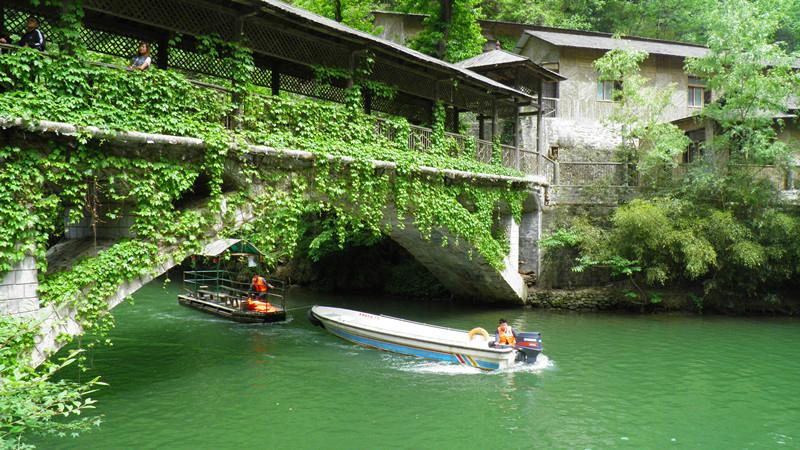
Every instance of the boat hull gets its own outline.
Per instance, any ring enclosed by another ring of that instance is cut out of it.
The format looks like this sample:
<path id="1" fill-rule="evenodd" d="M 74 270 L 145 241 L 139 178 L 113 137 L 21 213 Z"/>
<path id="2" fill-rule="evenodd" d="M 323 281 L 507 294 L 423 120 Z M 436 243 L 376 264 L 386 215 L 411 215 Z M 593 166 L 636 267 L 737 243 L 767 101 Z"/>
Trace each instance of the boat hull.
<path id="1" fill-rule="evenodd" d="M 310 314 L 318 320 L 326 330 L 341 338 L 354 343 L 382 350 L 405 355 L 447 362 L 469 366 L 485 370 L 505 369 L 514 364 L 516 353 L 513 349 L 478 348 L 466 345 L 463 346 L 445 342 L 437 342 L 419 337 L 405 336 L 364 327 L 357 324 L 348 324 L 312 309 Z M 381 316 L 370 316 L 391 320 L 402 320 Z M 467 342 L 467 332 L 462 332 Z"/>

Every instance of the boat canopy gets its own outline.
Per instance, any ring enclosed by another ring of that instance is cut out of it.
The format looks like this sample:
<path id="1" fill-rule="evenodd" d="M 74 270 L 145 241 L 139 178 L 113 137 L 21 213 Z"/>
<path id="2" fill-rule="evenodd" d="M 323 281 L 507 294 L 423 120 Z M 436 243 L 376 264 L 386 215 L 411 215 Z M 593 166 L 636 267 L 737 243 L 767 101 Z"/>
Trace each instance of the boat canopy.
<path id="1" fill-rule="evenodd" d="M 201 252 L 200 255 L 208 257 L 214 257 L 218 256 L 226 251 L 229 251 L 234 254 L 258 255 L 263 256 L 263 253 L 248 241 L 240 239 L 220 239 L 207 244 Z"/>

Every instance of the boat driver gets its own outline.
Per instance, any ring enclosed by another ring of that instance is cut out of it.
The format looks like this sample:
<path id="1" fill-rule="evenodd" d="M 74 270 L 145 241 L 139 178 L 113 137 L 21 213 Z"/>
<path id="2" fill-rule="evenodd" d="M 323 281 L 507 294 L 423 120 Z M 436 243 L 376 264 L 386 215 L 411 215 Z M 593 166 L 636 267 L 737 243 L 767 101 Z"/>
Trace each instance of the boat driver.
<path id="1" fill-rule="evenodd" d="M 496 345 L 505 345 L 514 346 L 516 343 L 515 331 L 512 328 L 506 321 L 507 320 L 501 318 L 499 321 L 499 325 L 497 329 L 495 337 L 495 341 Z"/>

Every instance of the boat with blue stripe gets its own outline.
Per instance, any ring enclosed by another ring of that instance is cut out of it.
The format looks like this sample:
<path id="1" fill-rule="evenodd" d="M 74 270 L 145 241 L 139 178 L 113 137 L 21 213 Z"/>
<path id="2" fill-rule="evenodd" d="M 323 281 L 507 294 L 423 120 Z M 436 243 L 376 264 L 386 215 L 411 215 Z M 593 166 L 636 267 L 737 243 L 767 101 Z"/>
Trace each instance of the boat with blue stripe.
<path id="1" fill-rule="evenodd" d="M 541 350 L 541 335 L 537 333 L 517 333 L 518 341 L 516 346 L 494 346 L 487 332 L 479 328 L 468 331 L 426 324 L 383 315 L 379 315 L 346 309 L 322 306 L 314 306 L 309 312 L 310 321 L 341 338 L 354 343 L 386 351 L 422 358 L 445 361 L 486 370 L 506 369 L 519 360 L 534 362 Z"/>

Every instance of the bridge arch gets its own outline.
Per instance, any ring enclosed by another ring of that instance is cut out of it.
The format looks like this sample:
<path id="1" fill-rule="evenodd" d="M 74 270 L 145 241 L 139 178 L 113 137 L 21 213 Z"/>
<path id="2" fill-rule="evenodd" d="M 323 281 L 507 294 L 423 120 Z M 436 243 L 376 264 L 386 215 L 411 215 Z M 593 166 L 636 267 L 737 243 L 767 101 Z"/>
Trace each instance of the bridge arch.
<path id="1" fill-rule="evenodd" d="M 502 218 L 510 250 L 499 267 L 477 251 L 468 240 L 460 239 L 451 231 L 430 221 L 421 223 L 415 219 L 415 214 L 425 215 L 426 211 L 407 207 L 398 215 L 397 205 L 389 202 L 383 210 L 379 224 L 388 236 L 407 250 L 450 290 L 459 297 L 481 298 L 485 301 L 524 302 L 526 291 L 524 280 L 519 274 L 520 246 L 519 221 L 512 219 L 511 211 L 504 211 Z M 276 150 L 268 147 L 252 146 L 246 155 L 230 157 L 224 168 L 232 174 L 241 173 L 243 164 L 270 168 L 298 178 L 312 174 L 319 168 L 317 158 L 326 158 L 335 164 L 322 164 L 344 173 L 365 163 L 351 158 L 336 158 L 300 151 Z M 542 180 L 532 177 L 520 178 L 417 166 L 415 177 L 438 186 L 483 186 L 526 193 L 539 200 L 528 200 L 526 204 L 539 206 L 545 185 Z M 103 137 L 106 146 L 121 154 L 131 152 L 139 156 L 159 154 L 162 150 L 178 153 L 191 161 L 193 149 L 203 149 L 203 141 L 173 136 L 145 135 L 134 133 L 110 133 L 100 130 L 89 130 L 90 134 Z M 43 322 L 42 334 L 37 343 L 38 352 L 35 359 L 39 362 L 59 346 L 59 336 L 63 334 L 74 335 L 84 332 L 76 303 L 59 303 L 29 312 L 38 316 Z M 223 197 L 214 213 L 216 218 L 193 244 L 197 246 L 220 237 L 221 233 L 236 233 L 263 216 L 250 203 L 235 201 L 236 193 Z M 186 251 L 176 248 L 178 242 L 159 246 L 159 255 L 149 267 L 119 285 L 105 300 L 109 310 L 140 287 L 179 263 Z M 42 148 L 56 141 L 74 141 L 79 135 L 77 128 L 66 124 L 41 122 L 29 127 L 24 139 L 28 144 L 40 140 L 35 146 Z M 331 191 L 312 188 L 303 193 L 313 199 L 327 201 L 360 214 L 354 202 L 331 197 Z M 397 163 L 382 161 L 368 161 L 369 168 L 390 177 L 396 176 Z M 275 187 L 269 184 L 244 183 L 253 193 L 264 192 Z M 109 229 L 120 226 L 118 222 L 106 224 Z M 534 211 L 522 211 L 522 215 L 538 214 Z M 121 232 L 116 238 L 130 236 Z M 90 227 L 85 222 L 84 233 Z M 207 203 L 197 209 L 207 208 Z M 118 219 L 124 224 L 125 217 Z"/>

